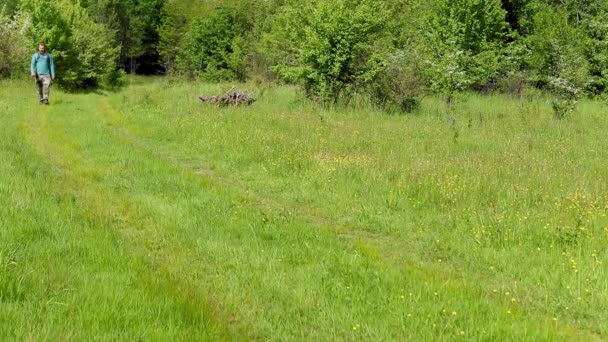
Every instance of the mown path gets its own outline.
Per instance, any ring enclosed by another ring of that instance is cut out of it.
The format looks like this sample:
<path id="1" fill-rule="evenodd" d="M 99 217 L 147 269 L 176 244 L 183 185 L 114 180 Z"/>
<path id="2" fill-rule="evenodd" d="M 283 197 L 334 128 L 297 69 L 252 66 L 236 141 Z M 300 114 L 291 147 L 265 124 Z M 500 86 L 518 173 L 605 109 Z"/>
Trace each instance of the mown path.
<path id="1" fill-rule="evenodd" d="M 263 192 L 243 179 L 213 166 L 217 158 L 186 147 L 186 141 L 164 140 L 152 128 L 142 124 L 115 105 L 129 94 L 94 94 L 76 95 L 54 92 L 52 106 L 38 107 L 20 87 L 1 89 L 0 108 L 3 112 L 0 151 L 0 200 L 3 204 L 0 235 L 0 339 L 89 339 L 238 340 L 249 339 L 304 340 L 362 339 L 366 340 L 509 339 L 516 340 L 595 339 L 598 332 L 569 322 L 555 322 L 551 313 L 542 314 L 542 309 L 527 311 L 525 295 L 515 301 L 497 297 L 490 285 L 504 291 L 501 284 L 514 281 L 505 275 L 472 274 L 466 265 L 456 270 L 429 263 L 416 254 L 419 242 L 398 240 L 397 236 L 364 232 L 309 202 L 302 202 L 290 193 Z M 519 292 L 530 293 L 530 302 L 543 294 L 529 287 Z M 523 279 L 521 287 L 532 285 Z"/>

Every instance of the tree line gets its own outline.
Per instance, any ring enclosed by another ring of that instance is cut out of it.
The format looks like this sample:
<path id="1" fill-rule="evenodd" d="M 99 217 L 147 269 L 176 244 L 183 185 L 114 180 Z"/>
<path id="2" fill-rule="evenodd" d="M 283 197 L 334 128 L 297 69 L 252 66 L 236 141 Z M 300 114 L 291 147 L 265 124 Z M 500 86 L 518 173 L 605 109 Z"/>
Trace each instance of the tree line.
<path id="1" fill-rule="evenodd" d="M 380 107 L 407 111 L 415 107 L 421 96 L 429 92 L 442 93 L 450 106 L 456 93 L 463 90 L 486 91 L 497 90 L 517 95 L 527 86 L 554 92 L 565 100 L 554 105 L 565 113 L 573 101 L 582 95 L 595 96 L 608 92 L 608 0 L 216 0 L 0 0 L 0 75 L 7 77 L 25 73 L 30 56 L 38 41 L 45 41 L 56 60 L 62 85 L 69 88 L 94 87 L 103 83 L 114 84 L 120 82 L 121 73 L 168 74 L 211 81 L 259 79 L 280 81 L 300 85 L 309 97 L 325 103 L 348 103 L 354 96 L 364 96 Z"/>

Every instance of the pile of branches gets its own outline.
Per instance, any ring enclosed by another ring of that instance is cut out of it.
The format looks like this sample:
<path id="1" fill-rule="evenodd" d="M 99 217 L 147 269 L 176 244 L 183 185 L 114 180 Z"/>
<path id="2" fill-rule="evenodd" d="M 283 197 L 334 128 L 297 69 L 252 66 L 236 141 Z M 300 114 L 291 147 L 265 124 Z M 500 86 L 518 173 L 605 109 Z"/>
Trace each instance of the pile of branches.
<path id="1" fill-rule="evenodd" d="M 245 90 L 245 91 L 236 91 L 234 86 L 229 91 L 222 95 L 210 96 L 202 95 L 198 97 L 202 102 L 214 104 L 221 106 L 225 106 L 229 105 L 233 106 L 242 105 L 251 105 L 255 100 L 251 94 Z"/>

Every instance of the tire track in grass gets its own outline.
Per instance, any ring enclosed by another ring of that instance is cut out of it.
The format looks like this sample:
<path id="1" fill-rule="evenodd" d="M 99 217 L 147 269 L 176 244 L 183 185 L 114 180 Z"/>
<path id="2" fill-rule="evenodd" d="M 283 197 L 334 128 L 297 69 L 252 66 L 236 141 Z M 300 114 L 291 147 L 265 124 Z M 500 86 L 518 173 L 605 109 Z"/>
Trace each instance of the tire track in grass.
<path id="1" fill-rule="evenodd" d="M 166 252 L 172 255 L 172 259 L 150 258 L 150 250 L 141 242 L 155 239 L 154 230 L 149 228 L 155 224 L 126 198 L 117 195 L 100 184 L 99 179 L 103 175 L 79 155 L 80 147 L 77 141 L 70 140 L 60 122 L 71 119 L 62 113 L 79 108 L 81 115 L 90 116 L 89 108 L 96 108 L 93 103 L 88 109 L 60 104 L 21 114 L 20 133 L 40 158 L 47 162 L 51 171 L 53 186 L 59 194 L 81 205 L 81 214 L 98 226 L 106 226 L 126 245 L 135 263 L 139 262 L 147 265 L 148 272 L 138 270 L 141 281 L 153 296 L 170 296 L 176 299 L 180 306 L 179 314 L 186 323 L 194 327 L 205 327 L 207 336 L 215 340 L 226 340 L 241 339 L 245 335 L 239 328 L 231 326 L 228 319 L 222 319 L 226 314 L 222 312 L 221 304 L 203 296 L 187 278 L 175 273 L 175 263 L 184 263 L 193 258 L 191 251 L 164 239 Z M 90 96 L 78 96 L 87 100 Z"/>
<path id="2" fill-rule="evenodd" d="M 467 280 L 460 275 L 453 272 L 448 272 L 438 267 L 430 267 L 421 260 L 398 251 L 399 257 L 386 257 L 380 246 L 386 245 L 381 242 L 390 238 L 383 236 L 376 236 L 352 232 L 348 227 L 335 225 L 330 219 L 304 208 L 294 210 L 297 219 L 319 227 L 327 231 L 336 238 L 350 241 L 356 250 L 360 253 L 374 259 L 377 264 L 397 269 L 399 264 L 404 261 L 415 269 L 412 274 L 422 282 L 442 283 L 452 292 L 477 292 L 481 300 L 506 312 L 508 308 L 512 308 L 514 305 L 504 306 L 491 297 L 475 281 L 488 280 L 481 276 L 473 280 Z M 148 140 L 140 135 L 139 130 L 131 125 L 118 110 L 112 107 L 108 99 L 104 99 L 103 103 L 100 107 L 105 108 L 97 113 L 103 115 L 100 119 L 110 127 L 115 136 L 126 144 L 130 144 L 141 150 L 144 150 L 169 163 L 177 164 L 186 171 L 196 172 L 193 167 L 182 161 L 190 158 L 186 155 L 178 158 L 179 152 L 163 145 L 155 144 L 152 139 Z M 555 334 L 561 338 L 580 338 L 593 339 L 597 337 L 593 333 L 569 326 L 565 324 L 559 326 L 555 325 Z M 210 174 L 205 174 L 203 178 L 209 178 L 212 183 L 221 184 L 228 187 L 236 193 L 244 193 L 246 186 L 233 179 L 224 179 L 222 175 Z M 264 210 L 263 208 L 275 209 L 284 207 L 283 198 L 255 198 L 248 204 Z M 518 310 L 520 315 L 518 320 L 538 321 L 527 316 L 522 310 Z M 392 242 L 388 244 L 395 250 L 402 250 L 408 246 Z M 545 317 L 538 323 L 542 326 L 550 326 L 554 325 L 550 319 Z"/>

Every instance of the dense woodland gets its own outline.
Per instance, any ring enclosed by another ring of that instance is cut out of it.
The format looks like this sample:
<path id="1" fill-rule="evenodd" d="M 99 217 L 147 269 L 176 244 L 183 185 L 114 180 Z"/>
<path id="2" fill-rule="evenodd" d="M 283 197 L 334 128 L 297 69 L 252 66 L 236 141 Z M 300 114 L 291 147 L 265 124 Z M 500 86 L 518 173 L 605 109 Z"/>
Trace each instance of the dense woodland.
<path id="1" fill-rule="evenodd" d="M 67 89 L 119 84 L 124 73 L 171 75 L 212 81 L 239 80 L 277 81 L 300 85 L 309 98 L 328 103 L 347 103 L 355 97 L 364 97 L 380 107 L 407 111 L 416 106 L 421 97 L 430 93 L 443 94 L 449 106 L 459 91 L 500 91 L 518 96 L 526 89 L 540 89 L 554 94 L 561 100 L 553 103 L 557 113 L 566 113 L 579 96 L 597 96 L 608 92 L 608 0 L 253 0 L 0 0 L 0 76 L 9 78 L 27 74 L 29 60 L 39 40 L 47 43 L 56 60 L 59 84 Z"/>

